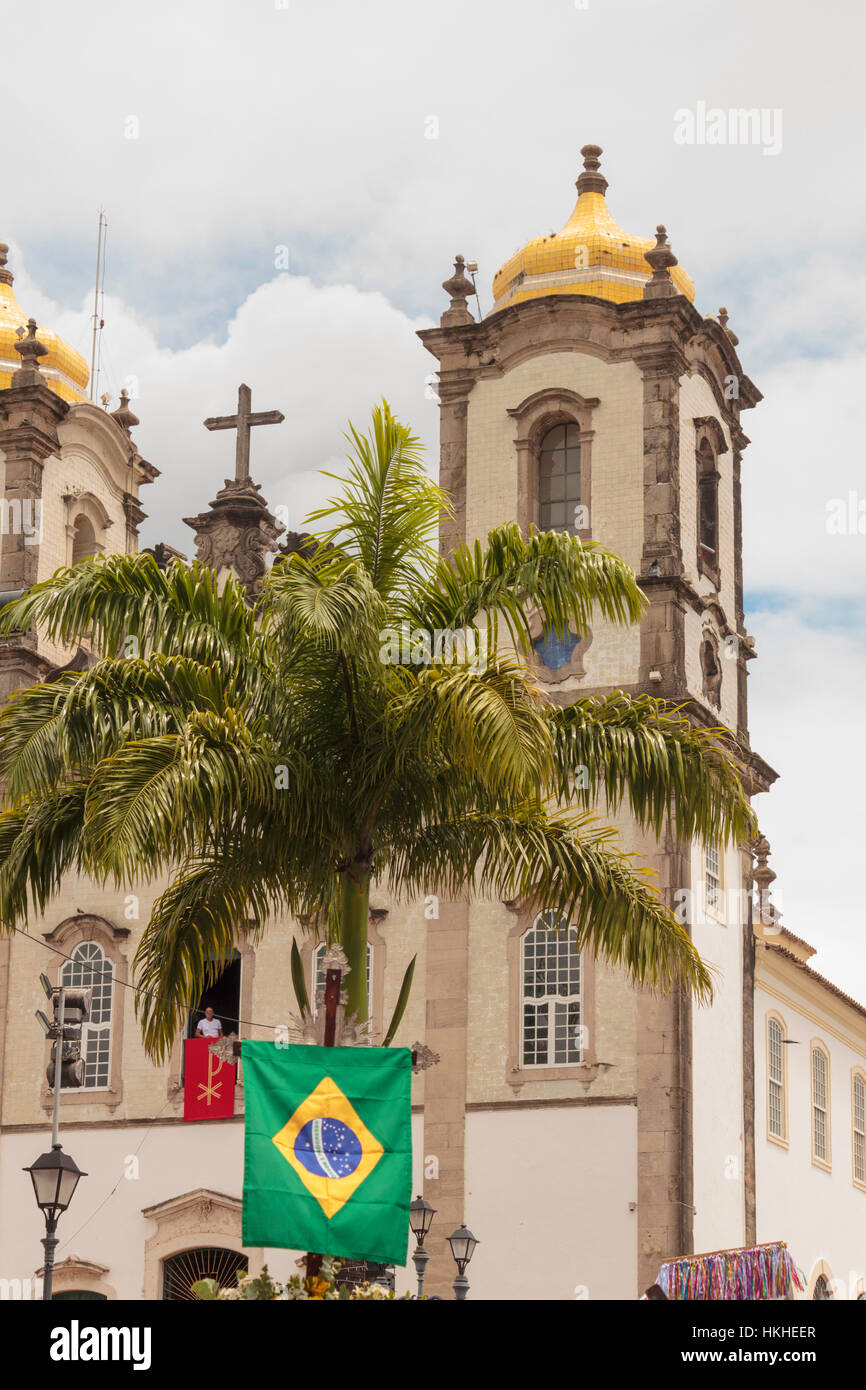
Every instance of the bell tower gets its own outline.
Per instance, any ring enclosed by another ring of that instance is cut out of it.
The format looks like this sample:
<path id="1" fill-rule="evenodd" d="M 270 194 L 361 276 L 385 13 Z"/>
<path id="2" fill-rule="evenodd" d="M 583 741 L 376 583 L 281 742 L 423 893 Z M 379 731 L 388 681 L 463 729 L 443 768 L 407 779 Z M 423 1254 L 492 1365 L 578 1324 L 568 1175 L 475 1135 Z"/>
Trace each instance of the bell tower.
<path id="1" fill-rule="evenodd" d="M 138 528 L 145 515 L 139 503 L 139 488 L 157 478 L 159 471 L 141 457 L 130 430 L 139 423 L 122 391 L 120 407 L 111 414 L 84 398 L 89 374 L 83 357 L 53 333 L 24 318 L 13 291 L 13 275 L 7 268 L 7 246 L 0 242 L 0 605 L 7 603 L 34 585 L 89 554 L 135 552 L 138 544 Z M 0 643 L 0 701 L 20 687 L 44 680 L 56 667 L 87 659 L 85 653 L 63 649 L 33 630 L 4 637 Z"/>
<path id="2" fill-rule="evenodd" d="M 756 654 L 744 624 L 740 469 L 747 442 L 740 416 L 762 398 L 741 366 L 726 310 L 705 318 L 695 307 L 693 282 L 678 263 L 663 225 L 650 237 L 624 233 L 608 210 L 600 146 L 585 145 L 574 210 L 560 232 L 529 241 L 493 278 L 493 309 L 478 323 L 467 308 L 474 289 L 460 256 L 444 287 L 451 300 L 438 326 L 418 334 L 438 366 L 441 425 L 440 482 L 453 499 L 456 514 L 443 525 L 442 550 L 486 536 L 491 527 L 516 519 L 522 528 L 561 529 L 607 547 L 633 566 L 649 605 L 635 628 L 616 628 L 597 617 L 588 631 L 570 633 L 564 643 L 534 628 L 536 676 L 558 704 L 618 689 L 633 696 L 652 695 L 685 707 L 696 724 L 728 727 L 736 742 L 751 793 L 767 789 L 776 775 L 749 746 L 746 689 L 747 662 Z M 659 998 L 634 990 L 616 1003 L 621 1078 L 632 1064 L 637 1115 L 637 1266 L 643 1287 L 654 1280 L 660 1259 L 671 1253 L 745 1242 L 753 1236 L 754 1178 L 750 1142 L 747 996 L 753 946 L 747 923 L 699 925 L 695 914 L 693 938 L 726 979 L 714 1008 L 696 1012 L 682 993 Z M 623 817 L 619 827 L 624 846 L 655 871 L 661 892 L 673 910 L 682 890 L 702 903 L 705 856 L 718 848 L 651 841 Z M 721 1167 L 711 1181 L 725 1192 L 717 1219 L 710 1214 L 715 1198 L 701 1189 L 694 1156 L 705 1137 L 736 1156 L 739 1180 L 725 1185 Z M 740 1041 L 728 1095 L 713 1090 L 713 1055 L 724 1029 Z M 725 888 L 750 889 L 751 858 L 743 846 L 722 851 Z M 435 932 L 428 940 L 428 1001 L 438 970 Z M 715 1135 L 706 1095 L 716 1095 Z M 472 959 L 472 933 L 466 920 L 466 960 Z M 458 1097 L 455 1079 L 442 1112 Z M 425 1125 L 437 1123 L 425 1103 Z"/>

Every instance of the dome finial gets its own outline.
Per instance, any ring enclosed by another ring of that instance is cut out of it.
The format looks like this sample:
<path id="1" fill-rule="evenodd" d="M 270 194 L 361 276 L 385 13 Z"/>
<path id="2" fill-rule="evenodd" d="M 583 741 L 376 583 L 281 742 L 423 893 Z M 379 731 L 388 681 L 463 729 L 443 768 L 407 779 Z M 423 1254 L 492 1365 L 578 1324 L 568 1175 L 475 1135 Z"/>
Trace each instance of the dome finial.
<path id="1" fill-rule="evenodd" d="M 580 152 L 584 161 L 584 171 L 575 183 L 579 194 L 592 192 L 604 195 L 609 185 L 604 175 L 600 173 L 600 157 L 603 152 L 602 147 L 592 144 L 587 144 L 582 147 Z"/>
<path id="2" fill-rule="evenodd" d="M 670 269 L 679 263 L 670 246 L 665 225 L 659 224 L 656 229 L 656 245 L 644 253 L 646 261 L 652 266 L 653 275 L 644 287 L 643 299 L 652 299 L 676 296 L 679 292 L 670 275 Z"/>
<path id="3" fill-rule="evenodd" d="M 457 254 L 454 263 L 454 274 L 442 284 L 442 288 L 450 295 L 450 307 L 442 315 L 440 321 L 441 326 L 451 326 L 466 323 L 474 323 L 475 321 L 466 304 L 466 299 L 475 293 L 475 286 L 465 273 L 465 260 L 462 254 Z"/>
<path id="4" fill-rule="evenodd" d="M 718 313 L 718 320 L 721 326 L 734 346 L 738 345 L 739 340 L 732 330 L 728 328 L 728 324 L 729 316 L 726 307 L 720 306 Z"/>
<path id="5" fill-rule="evenodd" d="M 120 394 L 120 407 L 110 414 L 125 434 L 130 435 L 131 428 L 141 423 L 129 407 L 129 394 L 124 387 Z"/>
<path id="6" fill-rule="evenodd" d="M 0 242 L 0 283 L 12 285 L 13 281 L 13 275 L 7 268 L 7 257 L 9 248 L 6 243 Z"/>
<path id="7" fill-rule="evenodd" d="M 26 335 L 23 329 L 18 330 L 20 335 L 19 340 L 15 345 L 15 350 L 22 359 L 21 365 L 13 375 L 12 384 L 17 387 L 45 384 L 45 379 L 39 369 L 39 358 L 48 355 L 48 349 L 37 338 L 37 324 L 35 319 L 31 317 L 28 322 Z"/>

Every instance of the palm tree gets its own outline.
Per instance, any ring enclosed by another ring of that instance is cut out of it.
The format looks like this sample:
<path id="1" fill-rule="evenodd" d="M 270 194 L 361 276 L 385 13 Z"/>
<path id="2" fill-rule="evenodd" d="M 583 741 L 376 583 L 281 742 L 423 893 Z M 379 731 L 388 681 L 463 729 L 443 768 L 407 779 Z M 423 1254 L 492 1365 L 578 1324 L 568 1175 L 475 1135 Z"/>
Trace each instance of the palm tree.
<path id="1" fill-rule="evenodd" d="M 277 560 L 252 605 L 236 581 L 175 561 L 163 572 L 149 553 L 88 559 L 40 584 L 3 610 L 0 632 L 39 625 L 52 640 L 68 644 L 88 638 L 103 655 L 92 668 L 16 693 L 0 714 L 0 767 L 9 795 L 0 823 L 0 919 L 8 926 L 47 904 L 71 870 L 120 884 L 167 872 L 171 881 L 156 903 L 135 956 L 144 1044 L 154 1060 L 165 1058 L 188 1007 L 230 957 L 238 931 L 259 935 L 270 914 L 285 910 L 341 942 L 349 961 L 348 1013 L 366 1019 L 366 940 L 371 879 L 379 876 L 400 897 L 477 892 L 541 905 L 576 926 L 578 942 L 648 986 L 682 982 L 699 997 L 710 997 L 711 977 L 687 934 L 593 809 L 602 798 L 610 813 L 625 803 L 643 828 L 727 841 L 753 834 L 753 817 L 722 731 L 693 727 L 683 713 L 647 697 L 584 698 L 563 710 L 549 703 L 527 668 L 533 612 L 549 632 L 582 631 L 594 610 L 618 625 L 639 622 L 645 603 L 630 567 L 600 546 L 509 524 L 441 559 L 430 539 L 447 500 L 424 472 L 419 443 L 382 402 L 368 437 L 350 427 L 351 461 L 336 498 L 309 520 L 329 524 L 298 552 Z M 461 631 L 472 660 L 428 635 Z M 295 947 L 292 969 L 301 1008 L 309 1008 Z"/>

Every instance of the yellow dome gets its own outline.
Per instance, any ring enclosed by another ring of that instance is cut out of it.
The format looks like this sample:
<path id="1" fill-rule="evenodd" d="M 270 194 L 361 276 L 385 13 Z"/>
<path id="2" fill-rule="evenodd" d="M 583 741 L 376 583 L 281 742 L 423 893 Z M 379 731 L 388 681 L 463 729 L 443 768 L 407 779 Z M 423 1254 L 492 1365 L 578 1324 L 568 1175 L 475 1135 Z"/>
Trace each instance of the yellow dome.
<path id="1" fill-rule="evenodd" d="M 47 386 L 66 402 L 84 401 L 89 377 L 88 367 L 84 358 L 55 334 L 40 326 L 37 331 L 37 337 L 48 350 L 47 355 L 41 359 L 39 365 Z M 13 276 L 6 268 L 7 245 L 0 243 L 0 390 L 8 388 L 12 383 L 12 375 L 23 363 L 14 346 L 19 340 L 18 329 L 26 329 L 27 319 L 18 304 L 13 289 Z"/>
<path id="2" fill-rule="evenodd" d="M 653 237 L 637 237 L 626 234 L 611 217 L 604 197 L 608 184 L 599 170 L 600 146 L 583 146 L 584 170 L 577 181 L 578 199 L 572 215 L 559 233 L 533 239 L 500 268 L 493 280 L 494 312 L 522 301 L 557 294 L 578 294 L 594 296 L 618 303 L 642 299 L 644 286 L 652 275 L 644 254 L 657 244 Z M 694 284 L 679 264 L 671 268 L 671 277 L 678 291 L 694 301 Z"/>

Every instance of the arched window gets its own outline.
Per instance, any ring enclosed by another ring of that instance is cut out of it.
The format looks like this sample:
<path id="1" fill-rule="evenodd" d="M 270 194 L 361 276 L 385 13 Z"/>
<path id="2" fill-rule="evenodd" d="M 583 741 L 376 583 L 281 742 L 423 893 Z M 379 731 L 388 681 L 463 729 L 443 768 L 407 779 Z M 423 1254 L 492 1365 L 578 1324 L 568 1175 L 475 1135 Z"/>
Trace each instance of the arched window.
<path id="1" fill-rule="evenodd" d="M 709 440 L 704 437 L 699 446 L 697 456 L 698 476 L 698 570 L 717 580 L 719 569 L 718 503 L 718 472 L 715 453 Z"/>
<path id="2" fill-rule="evenodd" d="M 72 953 L 71 960 L 64 964 L 60 972 L 60 985 L 91 989 L 92 995 L 89 1020 L 82 1026 L 81 1055 L 85 1063 L 84 1088 L 108 1088 L 110 1081 L 112 997 L 113 991 L 113 965 L 96 942 L 86 941 L 78 944 Z"/>
<path id="3" fill-rule="evenodd" d="M 96 535 L 93 524 L 87 516 L 81 514 L 76 519 L 74 526 L 72 560 L 73 565 L 86 558 L 93 556 L 98 553 Z"/>
<path id="4" fill-rule="evenodd" d="M 768 1094 L 767 1098 L 768 1130 L 770 1135 L 780 1139 L 786 1139 L 786 1113 L 784 1031 L 780 1021 L 772 1016 L 768 1019 L 767 1030 L 767 1064 Z"/>
<path id="5" fill-rule="evenodd" d="M 860 1073 L 855 1073 L 852 1083 L 853 1173 L 854 1181 L 859 1184 L 866 1185 L 866 1078 Z"/>
<path id="6" fill-rule="evenodd" d="M 829 1283 L 825 1276 L 821 1273 L 816 1280 L 812 1297 L 814 1301 L 822 1301 L 833 1300 L 834 1296 L 833 1292 Z"/>
<path id="7" fill-rule="evenodd" d="M 316 1000 L 317 992 L 325 989 L 325 971 L 322 963 L 329 948 L 326 943 L 322 942 L 316 946 L 313 955 L 313 986 L 311 1002 L 314 1013 L 316 1009 Z M 367 983 L 368 1005 L 368 1018 L 373 1018 L 373 1001 L 372 986 L 373 974 L 372 970 L 373 952 L 372 946 L 368 940 L 367 949 Z"/>
<path id="8" fill-rule="evenodd" d="M 576 929 L 561 920 L 558 931 L 555 913 L 547 912 L 540 916 L 522 938 L 522 1008 L 521 1063 L 523 1067 L 581 1064 L 582 1059 L 581 964 L 576 942 Z"/>
<path id="9" fill-rule="evenodd" d="M 223 1288 L 236 1287 L 238 1272 L 248 1269 L 249 1257 L 229 1249 L 217 1247 L 207 1247 L 183 1251 L 166 1259 L 163 1265 L 163 1301 L 197 1301 L 198 1295 L 192 1291 L 192 1285 L 201 1279 L 212 1278 Z"/>
<path id="10" fill-rule="evenodd" d="M 577 510 L 581 504 L 581 460 L 580 427 L 573 423 L 557 425 L 546 434 L 541 443 L 539 462 L 539 529 L 543 531 L 564 531 L 575 536 L 580 529 Z"/>
<path id="11" fill-rule="evenodd" d="M 812 1149 L 813 1160 L 828 1167 L 830 1160 L 829 1070 L 828 1056 L 821 1045 L 813 1045 L 811 1052 Z"/>
<path id="12" fill-rule="evenodd" d="M 52 1301 L 107 1301 L 107 1294 L 90 1290 L 80 1289 L 69 1290 L 52 1293 Z"/>

